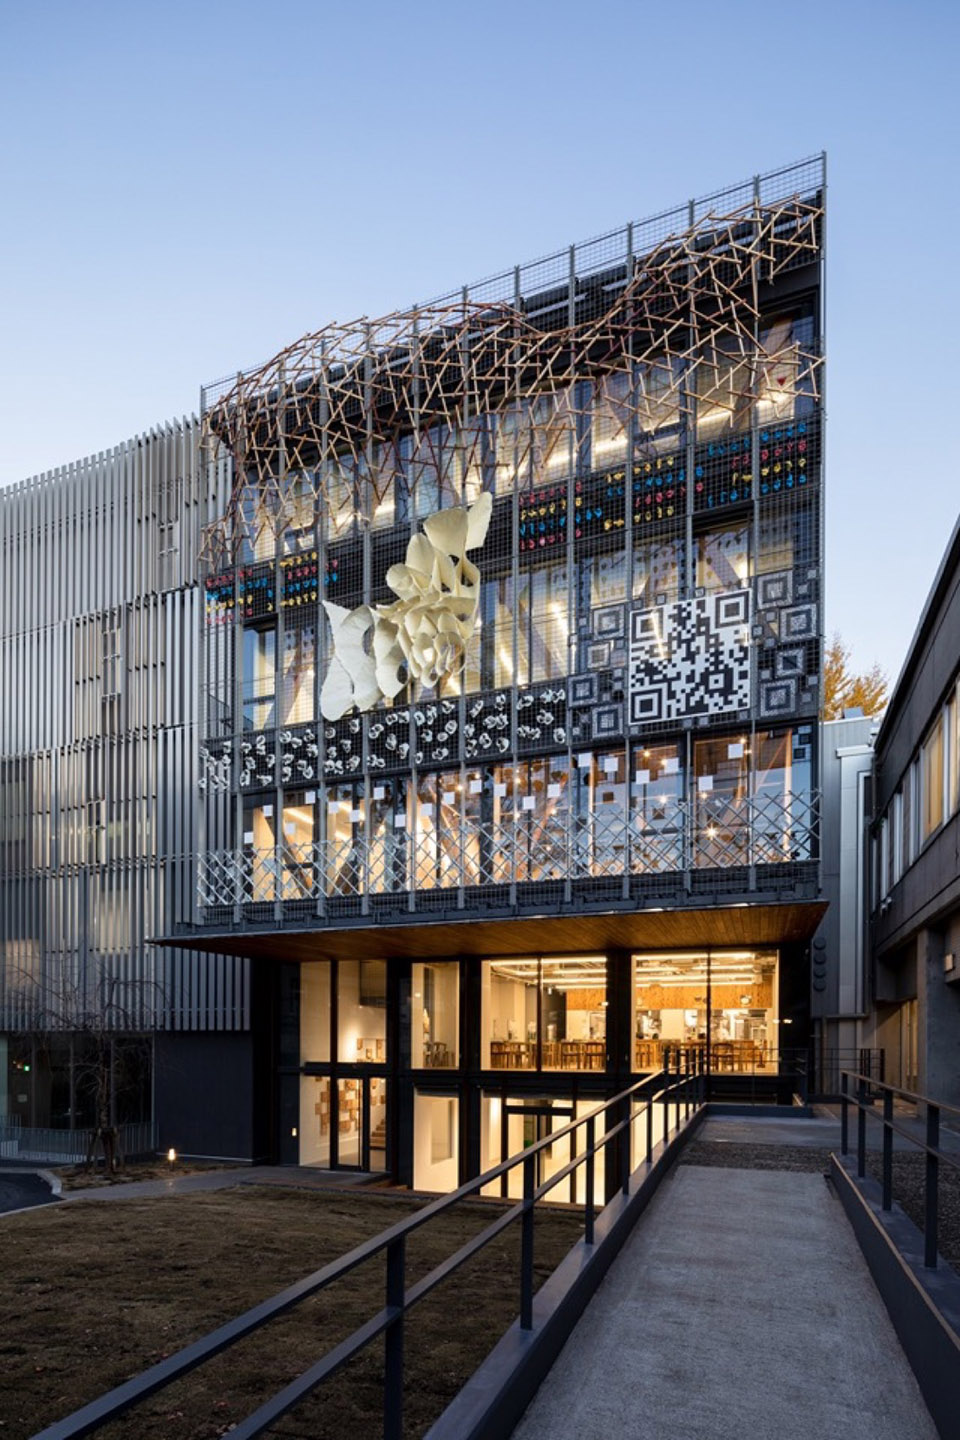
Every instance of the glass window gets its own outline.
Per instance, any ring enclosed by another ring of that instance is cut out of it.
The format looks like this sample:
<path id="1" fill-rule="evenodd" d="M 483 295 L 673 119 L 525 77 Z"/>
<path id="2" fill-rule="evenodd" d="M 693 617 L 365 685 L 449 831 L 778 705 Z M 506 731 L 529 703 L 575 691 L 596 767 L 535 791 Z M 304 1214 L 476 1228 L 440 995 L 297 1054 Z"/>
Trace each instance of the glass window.
<path id="1" fill-rule="evenodd" d="M 459 1062 L 459 966 L 455 963 L 414 963 L 412 971 L 411 1040 L 411 1063 L 413 1068 L 444 1069 L 455 1068 Z"/>
<path id="2" fill-rule="evenodd" d="M 651 608 L 661 596 L 668 601 L 675 600 L 680 592 L 683 567 L 683 540 L 679 537 L 651 541 L 638 541 L 635 546 L 634 565 L 633 597 Z"/>
<path id="3" fill-rule="evenodd" d="M 635 403 L 637 411 L 637 432 L 639 436 L 675 443 L 675 436 L 681 420 L 680 399 L 681 362 L 677 359 L 654 360 L 636 367 Z"/>
<path id="4" fill-rule="evenodd" d="M 943 758 L 943 719 L 939 716 L 923 746 L 922 757 L 922 793 L 923 797 L 922 820 L 922 840 L 926 840 L 943 822 L 944 769 Z"/>
<path id="5" fill-rule="evenodd" d="M 482 683 L 484 687 L 504 687 L 514 684 L 513 628 L 514 596 L 513 582 L 511 576 L 502 576 L 484 583 L 482 597 L 483 612 L 482 633 Z M 520 585 L 524 605 L 528 606 L 527 592 L 528 576 L 521 574 Z"/>
<path id="6" fill-rule="evenodd" d="M 751 393 L 751 358 L 742 342 L 731 336 L 721 338 L 704 349 L 697 359 L 694 380 L 697 402 L 697 440 L 709 440 L 729 430 L 744 430 L 750 427 Z"/>
<path id="7" fill-rule="evenodd" d="M 406 811 L 405 788 L 403 779 L 376 779 L 372 783 L 371 794 L 367 802 L 370 817 L 369 838 L 369 887 L 372 893 L 387 893 L 408 889 L 408 835 L 409 825 Z"/>
<path id="8" fill-rule="evenodd" d="M 484 1068 L 529 1070 L 537 1067 L 537 1021 L 539 978 L 539 961 L 519 958 L 484 962 L 482 968 L 482 1064 Z"/>
<path id="9" fill-rule="evenodd" d="M 300 967 L 300 1062 L 324 1063 L 330 1061 L 331 1003 L 331 966 L 329 961 L 305 962 Z"/>
<path id="10" fill-rule="evenodd" d="M 542 1028 L 541 1065 L 544 1070 L 606 1070 L 606 958 L 602 955 L 568 959 L 542 958 L 540 975 Z"/>
<path id="11" fill-rule="evenodd" d="M 606 1019 L 607 1003 L 606 958 L 602 955 L 570 957 L 514 957 L 484 962 L 482 1005 L 482 1065 L 493 1070 L 536 1070 L 604 1071 L 606 1067 Z"/>
<path id="12" fill-rule="evenodd" d="M 458 1181 L 458 1109 L 456 1097 L 414 1091 L 414 1187 L 420 1190 L 447 1191 L 456 1188 Z"/>
<path id="13" fill-rule="evenodd" d="M 306 471 L 296 475 L 288 474 L 285 492 L 284 506 L 281 522 L 282 550 L 284 554 L 291 555 L 313 550 L 315 543 L 314 514 L 315 506 L 312 472 Z"/>
<path id="14" fill-rule="evenodd" d="M 762 513 L 757 529 L 757 548 L 756 571 L 760 574 L 792 569 L 794 565 L 794 529 L 796 517 L 792 510 L 786 513 L 766 510 Z"/>
<path id="15" fill-rule="evenodd" d="M 274 558 L 276 551 L 276 516 L 272 503 L 260 491 L 255 483 L 245 485 L 240 507 L 242 518 L 241 528 L 242 538 L 239 557 L 242 564 L 266 561 Z"/>
<path id="16" fill-rule="evenodd" d="M 812 396 L 812 379 L 808 366 L 804 365 L 802 349 L 811 350 L 813 343 L 813 317 L 788 314 L 765 319 L 760 333 L 761 359 L 759 369 L 757 396 L 757 420 L 761 425 L 790 419 L 806 410 L 802 399 Z"/>
<path id="17" fill-rule="evenodd" d="M 364 853 L 364 797 L 362 785 L 347 783 L 327 786 L 326 817 L 326 839 L 324 851 L 324 869 L 328 894 L 357 895 L 362 893 L 366 880 L 363 861 Z"/>
<path id="18" fill-rule="evenodd" d="M 369 1099 L 369 1167 L 371 1171 L 382 1172 L 387 1170 L 387 1108 L 388 1082 L 385 1077 L 371 1076 L 367 1082 Z"/>
<path id="19" fill-rule="evenodd" d="M 301 1076 L 300 1085 L 299 1161 L 300 1165 L 314 1165 L 329 1168 L 331 1161 L 331 1135 L 330 1080 L 328 1076 Z"/>
<path id="20" fill-rule="evenodd" d="M 386 1060 L 386 962 L 382 960 L 340 960 L 337 969 L 337 988 L 338 1058 L 341 1063 L 371 1064 L 382 1063 Z"/>
<path id="21" fill-rule="evenodd" d="M 495 460 L 496 494 L 510 494 L 514 487 L 514 479 L 520 467 L 521 455 L 520 418 L 522 413 L 517 407 L 511 407 L 498 414 L 495 418 Z"/>
<path id="22" fill-rule="evenodd" d="M 631 416 L 631 391 L 630 376 L 622 372 L 615 372 L 601 378 L 594 387 L 592 427 L 592 469 L 601 469 L 620 463 L 626 458 Z"/>
<path id="23" fill-rule="evenodd" d="M 626 599 L 626 552 L 619 548 L 608 553 L 584 556 L 580 562 L 581 594 L 584 598 L 588 613 L 598 608 L 622 602 Z"/>
<path id="24" fill-rule="evenodd" d="M 574 834 L 574 860 L 579 873 L 601 876 L 608 874 L 622 874 L 625 867 L 627 850 L 627 802 L 628 792 L 625 750 L 619 749 L 591 754 L 589 765 L 578 765 L 576 771 L 576 824 Z"/>
<path id="25" fill-rule="evenodd" d="M 302 899 L 311 897 L 314 887 L 314 852 L 315 792 L 286 792 L 282 813 L 282 833 L 280 853 L 284 899 Z"/>
<path id="26" fill-rule="evenodd" d="M 362 1116 L 362 1083 L 360 1079 L 342 1078 L 337 1081 L 338 1117 L 338 1164 L 344 1166 L 360 1166 L 362 1151 L 361 1138 Z"/>
<path id="27" fill-rule="evenodd" d="M 276 874 L 274 806 L 270 802 L 245 800 L 243 812 L 243 848 L 246 884 L 244 898 L 252 902 L 272 901 L 275 897 L 275 886 Z"/>
<path id="28" fill-rule="evenodd" d="M 461 885 L 462 881 L 460 862 L 460 819 L 461 779 L 458 771 L 420 774 L 417 781 L 414 822 L 416 850 L 416 883 L 418 888 L 426 889 Z"/>
<path id="29" fill-rule="evenodd" d="M 345 454 L 331 458 L 327 465 L 319 492 L 324 498 L 322 504 L 322 524 L 327 540 L 335 540 L 345 538 L 355 526 L 357 512 L 355 470 L 352 458 Z"/>
<path id="30" fill-rule="evenodd" d="M 631 826 L 631 865 L 634 872 L 647 873 L 682 869 L 684 862 L 684 818 L 682 808 L 684 793 L 683 757 L 677 743 L 634 748 L 630 777 Z"/>
<path id="31" fill-rule="evenodd" d="M 518 632 L 517 683 L 536 683 L 565 676 L 568 669 L 568 647 L 570 604 L 567 569 L 564 564 L 536 569 L 521 585 L 517 608 Z"/>
<path id="32" fill-rule="evenodd" d="M 517 764 L 515 771 L 517 789 L 514 822 L 516 877 L 517 881 L 533 881 L 565 878 L 570 788 L 569 783 L 569 766 L 565 756 Z"/>
<path id="33" fill-rule="evenodd" d="M 750 738 L 742 735 L 694 742 L 694 864 L 701 866 L 733 866 L 749 863 L 750 826 L 747 806 L 750 772 Z"/>
<path id="34" fill-rule="evenodd" d="M 258 629 L 248 627 L 243 629 L 242 654 L 242 681 L 243 721 L 245 729 L 261 730 L 273 727 L 275 718 L 276 642 L 276 628 Z"/>
<path id="35" fill-rule="evenodd" d="M 711 1070 L 734 1072 L 776 1071 L 778 1058 L 777 959 L 776 951 L 642 953 L 634 956 L 633 1022 L 633 1068 L 638 1071 L 656 1071 L 668 1064 L 677 1050 L 695 1046 L 705 1050 L 709 1036 Z"/>
<path id="36" fill-rule="evenodd" d="M 288 620 L 284 631 L 282 693 L 279 722 L 284 725 L 307 723 L 314 719 L 314 701 L 316 650 L 316 625 L 304 616 Z"/>
<path id="37" fill-rule="evenodd" d="M 712 593 L 742 589 L 748 582 L 750 574 L 749 555 L 749 529 L 745 526 L 734 526 L 700 535 L 696 539 L 696 587 Z"/>
<path id="38" fill-rule="evenodd" d="M 529 443 L 530 467 L 528 472 L 525 466 L 520 473 L 534 485 L 548 484 L 561 479 L 571 472 L 574 451 L 575 421 L 568 391 L 557 394 L 541 394 L 531 403 L 528 411 L 530 428 Z"/>

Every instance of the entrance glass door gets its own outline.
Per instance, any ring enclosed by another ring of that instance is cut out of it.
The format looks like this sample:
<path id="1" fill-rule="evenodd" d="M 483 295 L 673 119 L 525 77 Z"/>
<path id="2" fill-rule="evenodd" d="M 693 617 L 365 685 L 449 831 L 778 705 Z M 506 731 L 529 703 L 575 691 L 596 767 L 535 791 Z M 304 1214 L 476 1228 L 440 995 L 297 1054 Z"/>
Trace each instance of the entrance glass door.
<path id="1" fill-rule="evenodd" d="M 301 1075 L 300 1089 L 299 1164 L 324 1168 L 353 1168 L 380 1172 L 388 1169 L 388 1080 L 380 1076 L 341 1076 L 335 1079 L 327 1075 Z"/>

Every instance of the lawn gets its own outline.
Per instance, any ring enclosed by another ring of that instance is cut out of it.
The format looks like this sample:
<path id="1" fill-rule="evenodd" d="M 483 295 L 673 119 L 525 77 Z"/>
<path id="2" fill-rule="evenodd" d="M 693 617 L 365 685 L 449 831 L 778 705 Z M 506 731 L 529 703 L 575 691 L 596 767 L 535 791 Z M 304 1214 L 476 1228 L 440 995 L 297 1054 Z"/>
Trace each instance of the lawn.
<path id="1" fill-rule="evenodd" d="M 422 1202 L 382 1193 L 343 1193 L 240 1185 L 208 1194 L 47 1207 L 3 1221 L 0 1305 L 0 1438 L 21 1440 L 411 1213 Z M 99 1432 L 102 1436 L 173 1440 L 221 1436 L 383 1304 L 385 1266 L 378 1260 L 367 1264 Z M 419 1437 L 437 1417 L 518 1313 L 519 1228 L 515 1224 L 410 1313 L 406 1336 L 406 1435 Z M 381 1435 L 383 1342 L 379 1340 L 278 1425 L 270 1434 L 314 1440 L 364 1440 Z M 426 1272 L 496 1216 L 491 1204 L 476 1201 L 430 1223 L 407 1240 L 407 1283 Z M 537 1284 L 541 1283 L 581 1235 L 581 1220 L 574 1211 L 537 1209 Z"/>

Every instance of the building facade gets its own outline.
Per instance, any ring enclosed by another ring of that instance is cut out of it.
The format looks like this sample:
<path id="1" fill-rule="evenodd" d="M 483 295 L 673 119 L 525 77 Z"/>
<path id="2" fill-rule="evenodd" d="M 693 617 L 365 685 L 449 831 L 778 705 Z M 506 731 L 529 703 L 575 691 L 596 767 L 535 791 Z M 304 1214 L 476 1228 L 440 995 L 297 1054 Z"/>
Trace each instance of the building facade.
<path id="1" fill-rule="evenodd" d="M 960 1104 L 960 872 L 957 861 L 960 838 L 960 523 L 949 542 L 875 742 L 875 754 L 870 901 L 870 1043 L 885 1050 L 889 1081 L 955 1105 Z"/>
<path id="2" fill-rule="evenodd" d="M 82 1130 L 94 1122 L 98 1040 L 109 1036 L 113 1117 L 151 1129 L 156 1109 L 171 1111 L 196 1148 L 221 1147 L 232 1126 L 227 1100 L 235 1107 L 250 1065 L 250 979 L 245 961 L 148 944 L 192 914 L 199 814 L 197 780 L 199 693 L 198 631 L 204 595 L 197 571 L 200 536 L 217 509 L 200 458 L 198 421 L 186 418 L 0 493 L 0 1124 L 5 1155 L 58 1146 L 44 1131 Z M 182 1092 L 200 1093 L 198 1040 L 222 1053 L 206 1086 L 206 1114 Z M 233 1065 L 234 1093 L 217 1100 L 217 1073 Z"/>
<path id="3" fill-rule="evenodd" d="M 818 725 L 822 621 L 822 420 L 824 164 L 819 158 L 562 252 L 426 306 L 306 337 L 260 369 L 203 392 L 204 467 L 224 503 L 203 538 L 205 608 L 199 789 L 203 796 L 198 910 L 170 939 L 219 957 L 251 956 L 258 993 L 260 1152 L 285 1161 L 383 1170 L 424 1188 L 447 1188 L 687 1045 L 702 1046 L 715 1073 L 777 1076 L 810 1038 L 809 942 L 821 916 Z M 490 522 L 469 557 L 436 538 L 478 505 Z M 389 671 L 374 628 L 389 611 L 397 692 L 363 690 L 360 673 Z M 353 679 L 331 678 L 350 647 Z"/>

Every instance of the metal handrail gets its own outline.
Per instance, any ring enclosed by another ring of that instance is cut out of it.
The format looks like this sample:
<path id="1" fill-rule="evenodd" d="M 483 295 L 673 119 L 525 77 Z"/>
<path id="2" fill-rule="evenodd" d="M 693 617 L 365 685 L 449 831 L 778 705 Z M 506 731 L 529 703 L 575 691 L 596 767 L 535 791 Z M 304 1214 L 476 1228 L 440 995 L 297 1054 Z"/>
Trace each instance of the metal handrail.
<path id="1" fill-rule="evenodd" d="M 960 1116 L 960 1108 L 875 1079 L 856 1071 L 841 1070 L 841 1153 L 845 1158 L 849 1152 L 849 1107 L 852 1102 L 857 1108 L 857 1178 L 862 1181 L 866 1174 L 866 1121 L 868 1116 L 883 1125 L 881 1209 L 890 1212 L 893 1201 L 893 1134 L 897 1134 L 926 1154 L 924 1189 L 924 1267 L 930 1269 L 938 1268 L 939 1167 L 942 1160 L 952 1169 L 960 1173 L 960 1160 L 941 1149 L 939 1142 L 941 1111 Z M 893 1119 L 893 1102 L 895 1097 L 924 1105 L 926 1109 L 926 1140 L 920 1140 Z M 882 1092 L 883 1112 L 880 1117 L 874 1113 L 868 1092 Z M 850 1095 L 850 1081 L 856 1082 L 856 1094 Z"/>
<path id="2" fill-rule="evenodd" d="M 347 1338 L 231 1430 L 232 1440 L 253 1440 L 380 1334 L 385 1334 L 384 1440 L 401 1440 L 403 1404 L 403 1331 L 406 1312 L 519 1218 L 521 1222 L 520 1327 L 533 1329 L 534 1209 L 536 1203 L 583 1165 L 585 1169 L 584 1241 L 588 1245 L 595 1243 L 594 1179 L 597 1154 L 619 1137 L 618 1174 L 624 1195 L 630 1188 L 630 1128 L 639 1115 L 646 1114 L 646 1163 L 651 1164 L 653 1149 L 653 1105 L 664 1105 L 664 1141 L 681 1127 L 703 1104 L 703 1072 L 695 1058 L 695 1069 L 644 1077 L 589 1112 L 486 1171 L 333 1261 L 37 1434 L 32 1440 L 72 1440 L 90 1434 L 380 1253 L 386 1251 L 386 1304 Z M 412 1286 L 404 1284 L 406 1237 L 434 1218 L 522 1165 L 524 1197 Z M 537 1155 L 582 1127 L 586 1128 L 586 1148 L 539 1186 L 535 1184 Z M 621 1118 L 597 1136 L 597 1118 L 618 1107 Z M 675 1105 L 675 1126 L 670 1126 L 670 1105 Z M 635 1096 L 643 1102 L 635 1112 Z"/>

